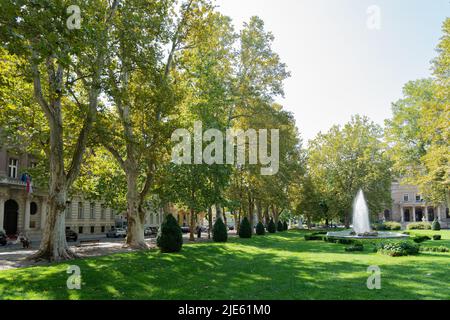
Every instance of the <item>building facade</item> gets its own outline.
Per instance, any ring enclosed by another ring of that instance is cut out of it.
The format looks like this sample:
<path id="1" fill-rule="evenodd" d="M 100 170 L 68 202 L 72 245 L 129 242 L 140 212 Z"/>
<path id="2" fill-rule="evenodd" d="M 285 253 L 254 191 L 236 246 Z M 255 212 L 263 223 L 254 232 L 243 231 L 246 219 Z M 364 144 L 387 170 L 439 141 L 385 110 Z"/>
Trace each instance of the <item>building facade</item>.
<path id="1" fill-rule="evenodd" d="M 25 153 L 19 153 L 8 150 L 5 146 L 0 146 L 0 229 L 3 229 L 9 235 L 15 235 L 20 233 L 24 233 L 31 237 L 37 237 L 41 235 L 45 224 L 47 213 L 47 199 L 48 195 L 46 191 L 35 186 L 30 189 L 24 178 L 24 174 L 28 168 L 33 167 L 35 163 L 33 157 Z M 93 201 L 85 199 L 81 196 L 73 196 L 67 203 L 65 216 L 66 222 L 66 229 L 71 229 L 81 234 L 101 234 L 106 233 L 109 229 L 115 225 L 115 214 L 113 210 L 100 201 Z"/>
<path id="2" fill-rule="evenodd" d="M 440 223 L 442 228 L 450 228 L 450 214 L 448 206 L 444 203 L 438 204 L 427 203 L 422 197 L 417 186 L 411 185 L 403 185 L 398 182 L 393 182 L 391 189 L 391 195 L 393 202 L 392 207 L 384 211 L 380 216 L 381 220 L 400 222 L 405 229 L 409 223 L 426 221 L 429 222 L 433 222 L 436 218 Z"/>

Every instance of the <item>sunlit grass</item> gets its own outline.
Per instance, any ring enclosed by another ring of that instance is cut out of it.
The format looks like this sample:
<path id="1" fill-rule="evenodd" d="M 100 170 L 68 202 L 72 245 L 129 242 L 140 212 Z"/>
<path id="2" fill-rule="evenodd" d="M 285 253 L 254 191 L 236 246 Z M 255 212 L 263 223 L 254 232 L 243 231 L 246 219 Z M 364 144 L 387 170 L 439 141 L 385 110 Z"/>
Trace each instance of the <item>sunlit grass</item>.
<path id="1" fill-rule="evenodd" d="M 184 246 L 180 254 L 163 254 L 153 251 L 119 254 L 52 265 L 10 270 L 0 272 L 0 298 L 5 299 L 450 299 L 450 253 L 422 253 L 416 256 L 400 257 L 390 257 L 371 252 L 369 243 L 365 252 L 349 253 L 344 251 L 344 245 L 328 243 L 321 241 L 304 241 L 303 232 L 291 231 L 283 233 L 243 240 L 235 239 L 226 244 L 204 243 Z M 70 264 L 80 266 L 82 278 L 81 290 L 68 290 L 66 284 L 68 276 L 66 270 Z M 382 290 L 368 290 L 366 284 L 368 275 L 367 268 L 374 264 L 381 268 Z M 442 241 L 427 241 L 421 245 L 427 246 L 443 245 L 450 248 L 450 231 L 410 231 L 414 234 L 442 234 Z"/>

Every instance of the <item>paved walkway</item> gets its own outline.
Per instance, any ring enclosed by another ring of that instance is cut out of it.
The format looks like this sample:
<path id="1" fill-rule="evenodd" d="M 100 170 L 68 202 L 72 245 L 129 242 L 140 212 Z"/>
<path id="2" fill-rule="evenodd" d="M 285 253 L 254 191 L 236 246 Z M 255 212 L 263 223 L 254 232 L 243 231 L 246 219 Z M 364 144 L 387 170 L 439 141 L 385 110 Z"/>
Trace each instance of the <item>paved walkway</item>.
<path id="1" fill-rule="evenodd" d="M 0 246 L 0 271 L 2 270 L 25 267 L 29 266 L 44 265 L 49 264 L 46 262 L 35 262 L 26 260 L 26 258 L 37 251 L 39 241 L 32 241 L 32 249 L 23 249 L 21 244 L 9 244 L 6 246 Z M 90 237 L 99 239 L 101 243 L 95 244 L 87 244 L 79 247 L 79 242 L 69 242 L 68 244 L 73 251 L 82 258 L 108 255 L 116 253 L 131 252 L 135 249 L 125 248 L 123 247 L 124 239 L 107 238 L 104 236 L 100 237 Z M 156 248 L 156 238 L 154 237 L 145 240 L 149 248 Z M 207 238 L 207 234 L 203 234 L 201 239 L 196 238 L 196 242 L 202 242 L 209 241 Z M 183 237 L 184 243 L 189 243 L 189 235 L 184 233 Z"/>

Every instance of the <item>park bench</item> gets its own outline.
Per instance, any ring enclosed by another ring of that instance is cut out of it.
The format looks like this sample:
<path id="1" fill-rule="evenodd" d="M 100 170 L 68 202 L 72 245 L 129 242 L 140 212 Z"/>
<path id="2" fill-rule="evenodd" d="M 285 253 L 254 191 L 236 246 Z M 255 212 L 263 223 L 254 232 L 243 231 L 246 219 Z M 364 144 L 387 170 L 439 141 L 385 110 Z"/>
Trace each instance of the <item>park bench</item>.
<path id="1" fill-rule="evenodd" d="M 86 239 L 84 240 L 80 240 L 79 243 L 78 247 L 92 245 L 97 245 L 101 242 L 100 241 L 99 239 Z"/>

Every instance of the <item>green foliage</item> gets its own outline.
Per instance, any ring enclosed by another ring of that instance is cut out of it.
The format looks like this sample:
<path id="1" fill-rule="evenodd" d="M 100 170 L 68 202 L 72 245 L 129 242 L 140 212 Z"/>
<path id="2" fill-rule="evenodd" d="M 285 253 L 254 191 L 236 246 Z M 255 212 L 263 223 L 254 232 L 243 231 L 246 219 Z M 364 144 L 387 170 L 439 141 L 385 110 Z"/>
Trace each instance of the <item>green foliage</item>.
<path id="1" fill-rule="evenodd" d="M 450 252 L 450 249 L 447 247 L 443 246 L 433 247 L 429 247 L 421 246 L 420 249 L 421 252 L 438 252 L 443 253 Z"/>
<path id="2" fill-rule="evenodd" d="M 317 234 L 311 233 L 313 234 L 306 234 L 304 235 L 304 239 L 307 241 L 315 241 L 324 240 L 325 237 L 323 235 Z"/>
<path id="3" fill-rule="evenodd" d="M 433 77 L 408 82 L 404 87 L 403 92 L 404 98 L 394 103 L 392 108 L 393 118 L 386 122 L 386 139 L 390 145 L 389 153 L 394 162 L 393 168 L 402 179 L 402 183 L 418 185 L 423 196 L 433 202 L 449 201 L 449 171 L 448 158 L 450 125 L 448 126 L 450 98 L 448 91 L 450 81 L 448 74 L 450 66 L 450 18 L 447 18 L 443 25 L 443 34 L 437 48 L 438 54 L 432 65 Z"/>
<path id="4" fill-rule="evenodd" d="M 441 230 L 441 226 L 438 220 L 436 219 L 435 219 L 432 224 L 431 229 L 435 231 L 437 231 Z"/>
<path id="5" fill-rule="evenodd" d="M 214 242 L 227 242 L 228 237 L 228 233 L 227 228 L 222 219 L 222 218 L 219 217 L 214 224 L 212 232 L 213 232 L 213 238 Z"/>
<path id="6" fill-rule="evenodd" d="M 284 231 L 284 227 L 282 222 L 279 220 L 277 226 L 277 231 L 280 232 Z"/>
<path id="7" fill-rule="evenodd" d="M 425 241 L 431 240 L 432 239 L 428 236 L 424 235 L 417 235 L 413 237 L 412 240 L 417 243 L 421 243 Z"/>
<path id="8" fill-rule="evenodd" d="M 401 224 L 397 222 L 385 222 L 383 223 L 378 223 L 373 225 L 373 229 L 379 231 L 389 231 L 387 230 L 396 231 L 401 230 Z"/>
<path id="9" fill-rule="evenodd" d="M 349 224 L 353 200 L 359 189 L 364 190 L 370 212 L 380 212 L 386 205 L 391 203 L 391 161 L 386 154 L 382 128 L 366 117 L 354 116 L 351 121 L 342 127 L 337 125 L 333 126 L 327 133 L 321 133 L 314 139 L 310 143 L 308 151 L 308 160 L 310 185 L 309 189 L 315 193 L 315 198 L 307 201 L 311 203 L 307 207 L 312 218 L 317 217 L 319 210 L 313 206 L 319 206 L 321 201 L 325 203 L 327 217 L 334 217 L 344 221 Z"/>
<path id="10" fill-rule="evenodd" d="M 380 242 L 376 244 L 377 251 L 380 253 L 395 257 L 400 256 L 414 255 L 419 253 L 419 245 L 409 241 L 388 241 L 386 242 Z"/>
<path id="11" fill-rule="evenodd" d="M 288 225 L 286 221 L 284 221 L 283 224 L 283 230 L 286 231 L 288 230 Z"/>
<path id="12" fill-rule="evenodd" d="M 348 247 L 345 247 L 345 251 L 347 252 L 351 252 L 364 251 L 364 247 L 363 244 L 359 243 L 357 243 L 353 245 Z"/>
<path id="13" fill-rule="evenodd" d="M 268 225 L 267 229 L 269 233 L 276 233 L 276 226 L 273 220 L 274 219 L 270 219 L 270 221 Z"/>
<path id="14" fill-rule="evenodd" d="M 262 222 L 258 222 L 257 226 L 256 227 L 256 234 L 259 235 L 265 235 L 265 228 L 263 223 Z"/>
<path id="15" fill-rule="evenodd" d="M 161 225 L 161 229 L 157 239 L 157 245 L 160 249 L 162 253 L 172 253 L 181 251 L 183 242 L 182 233 L 181 229 L 173 215 L 169 213 L 166 217 L 164 221 Z"/>
<path id="16" fill-rule="evenodd" d="M 252 236 L 252 232 L 250 223 L 247 217 L 244 217 L 240 225 L 239 233 L 239 237 L 242 238 L 251 238 Z"/>
<path id="17" fill-rule="evenodd" d="M 407 229 L 410 230 L 431 230 L 431 224 L 427 222 L 416 222 L 408 224 Z"/>
<path id="18" fill-rule="evenodd" d="M 433 240 L 437 240 L 435 241 L 441 240 L 442 236 L 441 238 L 441 235 L 434 235 L 432 236 Z"/>

